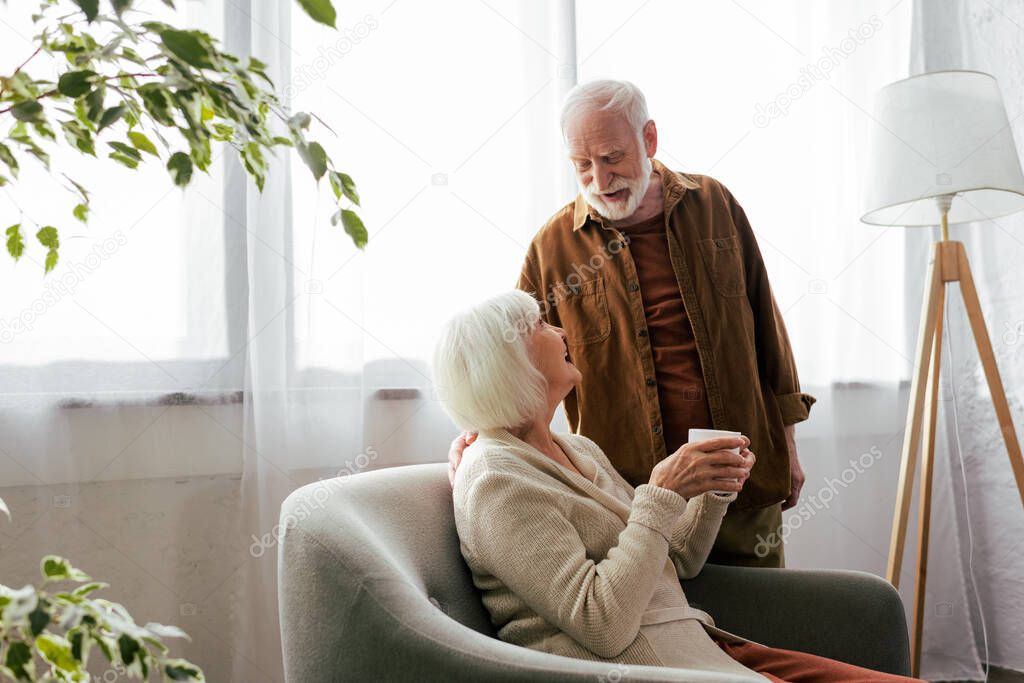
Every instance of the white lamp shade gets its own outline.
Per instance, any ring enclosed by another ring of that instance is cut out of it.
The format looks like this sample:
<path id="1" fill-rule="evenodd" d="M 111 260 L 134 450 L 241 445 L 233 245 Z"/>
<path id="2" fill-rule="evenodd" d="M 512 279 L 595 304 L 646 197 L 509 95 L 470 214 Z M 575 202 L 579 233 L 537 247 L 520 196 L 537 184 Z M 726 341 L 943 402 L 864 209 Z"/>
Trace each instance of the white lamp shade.
<path id="1" fill-rule="evenodd" d="M 1024 180 L 1012 133 L 996 80 L 990 75 L 973 71 L 944 71 L 925 74 L 898 81 L 881 89 L 876 99 L 869 160 L 869 175 L 865 189 L 863 222 L 878 225 L 929 226 L 940 222 L 940 212 L 934 197 L 956 193 L 947 217 L 950 223 L 981 221 L 1000 217 L 1024 208 Z"/>

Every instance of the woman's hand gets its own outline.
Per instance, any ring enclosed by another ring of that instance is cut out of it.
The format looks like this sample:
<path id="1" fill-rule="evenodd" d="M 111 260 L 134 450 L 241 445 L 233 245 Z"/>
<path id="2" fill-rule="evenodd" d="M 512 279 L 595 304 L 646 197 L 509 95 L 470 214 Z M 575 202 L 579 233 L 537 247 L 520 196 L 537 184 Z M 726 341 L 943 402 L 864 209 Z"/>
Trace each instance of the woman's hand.
<path id="1" fill-rule="evenodd" d="M 657 464 L 652 471 L 650 484 L 673 490 L 687 500 L 708 491 L 737 492 L 741 490 L 756 459 L 755 455 L 747 448 L 751 441 L 745 436 L 733 437 L 720 437 L 684 444 L 674 453 Z M 726 450 L 735 447 L 742 449 L 739 454 Z"/>

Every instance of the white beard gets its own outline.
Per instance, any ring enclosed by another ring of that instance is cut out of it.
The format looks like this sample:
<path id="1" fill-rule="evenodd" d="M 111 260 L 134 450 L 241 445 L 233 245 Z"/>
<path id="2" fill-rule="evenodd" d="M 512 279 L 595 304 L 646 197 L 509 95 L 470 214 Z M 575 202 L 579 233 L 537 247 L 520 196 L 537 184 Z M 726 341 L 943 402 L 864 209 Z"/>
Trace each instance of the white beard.
<path id="1" fill-rule="evenodd" d="M 642 163 L 641 173 L 637 178 L 629 179 L 617 178 L 607 192 L 613 192 L 623 189 L 629 189 L 629 194 L 625 202 L 613 204 L 606 202 L 599 193 L 592 189 L 593 181 L 589 186 L 584 186 L 577 180 L 579 188 L 587 202 L 603 217 L 609 220 L 618 221 L 626 219 L 634 214 L 642 201 L 650 183 L 653 167 L 651 159 L 645 156 Z"/>

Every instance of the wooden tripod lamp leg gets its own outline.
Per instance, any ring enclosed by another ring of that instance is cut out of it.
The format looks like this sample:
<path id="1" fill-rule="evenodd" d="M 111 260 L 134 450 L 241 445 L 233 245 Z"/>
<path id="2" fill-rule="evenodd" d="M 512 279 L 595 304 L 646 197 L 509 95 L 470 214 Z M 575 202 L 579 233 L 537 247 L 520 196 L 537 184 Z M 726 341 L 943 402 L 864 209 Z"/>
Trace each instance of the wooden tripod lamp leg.
<path id="1" fill-rule="evenodd" d="M 913 485 L 925 398 L 926 378 L 929 368 L 938 315 L 939 296 L 943 286 L 942 273 L 942 263 L 939 258 L 941 242 L 933 245 L 926 275 L 921 317 L 910 396 L 901 460 L 901 466 L 897 491 L 887 571 L 887 580 L 898 589 Z"/>
<path id="2" fill-rule="evenodd" d="M 940 287 L 937 292 L 937 313 L 931 360 L 929 364 L 927 400 L 925 414 L 924 437 L 919 497 L 918 532 L 918 551 L 911 650 L 912 668 L 912 676 L 918 677 L 920 671 L 921 649 L 926 599 L 926 587 L 929 544 L 929 529 L 934 465 L 935 437 L 937 421 L 938 393 L 940 378 L 945 287 Z"/>
<path id="3" fill-rule="evenodd" d="M 961 293 L 964 300 L 965 307 L 985 373 L 989 389 L 1023 506 L 1024 504 L 1024 462 L 995 358 L 965 251 L 960 243 L 958 253 Z"/>

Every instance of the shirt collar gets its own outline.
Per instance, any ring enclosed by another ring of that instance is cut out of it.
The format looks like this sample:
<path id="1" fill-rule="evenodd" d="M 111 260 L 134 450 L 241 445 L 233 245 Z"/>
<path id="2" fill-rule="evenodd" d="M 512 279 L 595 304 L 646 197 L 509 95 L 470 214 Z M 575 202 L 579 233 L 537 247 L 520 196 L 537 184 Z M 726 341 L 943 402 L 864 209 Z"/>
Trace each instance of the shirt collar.
<path id="1" fill-rule="evenodd" d="M 653 170 L 660 175 L 663 186 L 663 200 L 666 213 L 670 212 L 686 190 L 699 188 L 699 184 L 684 174 L 671 171 L 655 158 L 652 161 Z M 603 226 L 605 221 L 592 206 L 587 203 L 581 192 L 575 197 L 573 220 L 573 231 L 577 231 L 591 221 Z"/>

